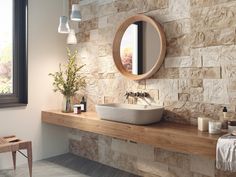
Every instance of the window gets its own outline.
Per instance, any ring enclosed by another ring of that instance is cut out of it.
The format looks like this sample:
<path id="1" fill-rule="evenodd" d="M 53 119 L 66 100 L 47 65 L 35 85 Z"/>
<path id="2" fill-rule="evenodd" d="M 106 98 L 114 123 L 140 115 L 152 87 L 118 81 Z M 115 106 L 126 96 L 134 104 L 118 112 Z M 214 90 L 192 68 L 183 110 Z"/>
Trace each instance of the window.
<path id="1" fill-rule="evenodd" d="M 8 0 L 6 1 L 0 1 L 0 20 L 1 24 L 0 29 L 0 107 L 5 107 L 27 105 L 27 0 Z"/>

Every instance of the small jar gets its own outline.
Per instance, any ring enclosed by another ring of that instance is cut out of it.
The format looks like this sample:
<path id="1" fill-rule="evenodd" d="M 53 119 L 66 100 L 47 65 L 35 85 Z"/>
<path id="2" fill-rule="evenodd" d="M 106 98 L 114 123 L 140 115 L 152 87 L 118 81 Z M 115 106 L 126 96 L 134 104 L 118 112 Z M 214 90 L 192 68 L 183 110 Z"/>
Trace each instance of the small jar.
<path id="1" fill-rule="evenodd" d="M 221 129 L 222 123 L 220 121 L 216 121 L 213 120 L 209 121 L 209 133 L 212 134 L 220 134 L 221 133 Z"/>
<path id="2" fill-rule="evenodd" d="M 76 114 L 80 114 L 81 112 L 81 106 L 79 105 L 74 105 L 74 113 Z"/>
<path id="3" fill-rule="evenodd" d="M 209 118 L 205 117 L 198 117 L 198 130 L 203 131 L 208 131 Z"/>
<path id="4" fill-rule="evenodd" d="M 228 132 L 231 133 L 236 130 L 236 121 L 228 121 Z"/>

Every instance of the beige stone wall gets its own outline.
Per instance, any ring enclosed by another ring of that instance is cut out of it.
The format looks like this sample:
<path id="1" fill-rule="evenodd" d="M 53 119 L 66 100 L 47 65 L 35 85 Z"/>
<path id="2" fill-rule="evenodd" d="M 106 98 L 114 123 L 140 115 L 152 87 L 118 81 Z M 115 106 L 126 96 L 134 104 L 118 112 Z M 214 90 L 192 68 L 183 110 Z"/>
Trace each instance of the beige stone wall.
<path id="1" fill-rule="evenodd" d="M 69 136 L 70 140 L 70 152 L 77 155 L 82 156 L 91 160 L 97 161 L 101 163 L 145 177 L 235 177 L 236 173 L 226 173 L 219 171 L 215 169 L 215 161 L 207 158 L 193 155 L 189 155 L 181 153 L 167 151 L 159 148 L 155 148 L 151 146 L 143 144 L 139 144 L 122 140 L 116 139 L 101 135 L 81 131 L 72 129 Z"/>
<path id="2" fill-rule="evenodd" d="M 88 98 L 89 110 L 94 110 L 95 103 L 120 102 L 125 102 L 124 93 L 127 91 L 145 91 L 150 93 L 153 99 L 151 100 L 153 104 L 164 105 L 166 109 L 165 114 L 165 118 L 169 120 L 185 123 L 196 124 L 196 118 L 199 116 L 208 116 L 214 119 L 218 119 L 222 114 L 222 106 L 226 104 L 231 112 L 235 111 L 236 97 L 236 49 L 235 40 L 236 36 L 235 32 L 236 22 L 236 1 L 228 0 L 124 0 L 88 0 L 80 2 L 83 20 L 80 24 L 74 23 L 72 25 L 76 30 L 79 43 L 76 47 L 79 51 L 79 62 L 86 65 L 83 71 L 87 77 L 88 85 L 86 91 Z M 167 54 L 164 62 L 160 69 L 152 78 L 139 82 L 131 81 L 120 75 L 114 65 L 112 55 L 112 43 L 117 28 L 122 21 L 128 17 L 138 13 L 143 13 L 152 17 L 160 22 L 164 28 L 167 40 Z"/>
<path id="3" fill-rule="evenodd" d="M 79 64 L 87 64 L 83 71 L 87 78 L 86 94 L 88 98 L 89 110 L 94 110 L 94 105 L 98 103 L 119 102 L 125 102 L 124 93 L 128 91 L 145 91 L 150 93 L 152 104 L 164 105 L 166 110 L 164 116 L 167 120 L 195 125 L 198 116 L 207 116 L 218 120 L 222 114 L 222 108 L 225 104 L 231 112 L 235 112 L 236 98 L 236 48 L 235 41 L 236 35 L 235 31 L 236 23 L 236 1 L 230 0 L 87 0 L 80 3 L 83 21 L 78 24 L 74 23 L 70 24 L 76 29 L 79 43 L 75 47 L 79 52 Z M 171 152 L 145 145 L 132 143 L 94 134 L 72 130 L 70 139 L 70 152 L 134 173 L 151 177 L 221 177 L 225 176 L 232 177 L 236 174 L 227 174 L 215 170 L 215 162 L 201 157 Z M 137 13 L 143 13 L 152 17 L 160 22 L 164 28 L 167 40 L 167 54 L 164 62 L 160 69 L 152 78 L 137 82 L 129 80 L 120 75 L 114 65 L 112 55 L 112 43 L 118 25 L 126 18 Z"/>

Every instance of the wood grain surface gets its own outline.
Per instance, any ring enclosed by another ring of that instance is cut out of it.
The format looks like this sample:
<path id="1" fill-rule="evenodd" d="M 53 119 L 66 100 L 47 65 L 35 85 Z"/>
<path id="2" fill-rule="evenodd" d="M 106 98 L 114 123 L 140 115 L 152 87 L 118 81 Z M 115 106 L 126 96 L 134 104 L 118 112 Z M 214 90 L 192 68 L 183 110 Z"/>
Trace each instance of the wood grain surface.
<path id="1" fill-rule="evenodd" d="M 95 112 L 88 112 L 77 115 L 72 113 L 63 113 L 59 111 L 42 111 L 42 120 L 43 122 L 55 125 L 82 130 L 116 138 L 118 138 L 146 144 L 172 151 L 198 155 L 207 156 L 214 159 L 216 152 L 216 147 L 217 139 L 222 135 L 211 135 L 206 132 L 201 132 L 197 130 L 197 127 L 193 126 L 174 123 L 166 122 L 160 122 L 155 124 L 143 126 L 122 123 L 103 120 L 100 119 Z"/>

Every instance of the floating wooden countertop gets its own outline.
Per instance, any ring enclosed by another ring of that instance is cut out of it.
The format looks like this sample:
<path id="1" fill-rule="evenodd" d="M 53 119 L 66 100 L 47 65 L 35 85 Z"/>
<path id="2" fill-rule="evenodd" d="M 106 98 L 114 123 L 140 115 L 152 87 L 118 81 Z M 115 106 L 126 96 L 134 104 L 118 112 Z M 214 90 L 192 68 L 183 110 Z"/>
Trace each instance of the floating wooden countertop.
<path id="1" fill-rule="evenodd" d="M 88 112 L 77 115 L 72 113 L 63 113 L 59 111 L 42 111 L 42 121 L 46 123 L 57 125 L 65 127 L 79 129 L 79 130 L 91 132 L 108 136 L 123 139 L 145 144 L 147 144 L 172 151 L 205 156 L 212 158 L 215 158 L 216 150 L 216 146 L 217 140 L 221 135 L 212 135 L 198 131 L 197 127 L 193 126 L 174 123 L 166 122 L 160 122 L 155 124 L 143 126 L 121 123 L 103 120 L 100 119 L 95 112 Z"/>

